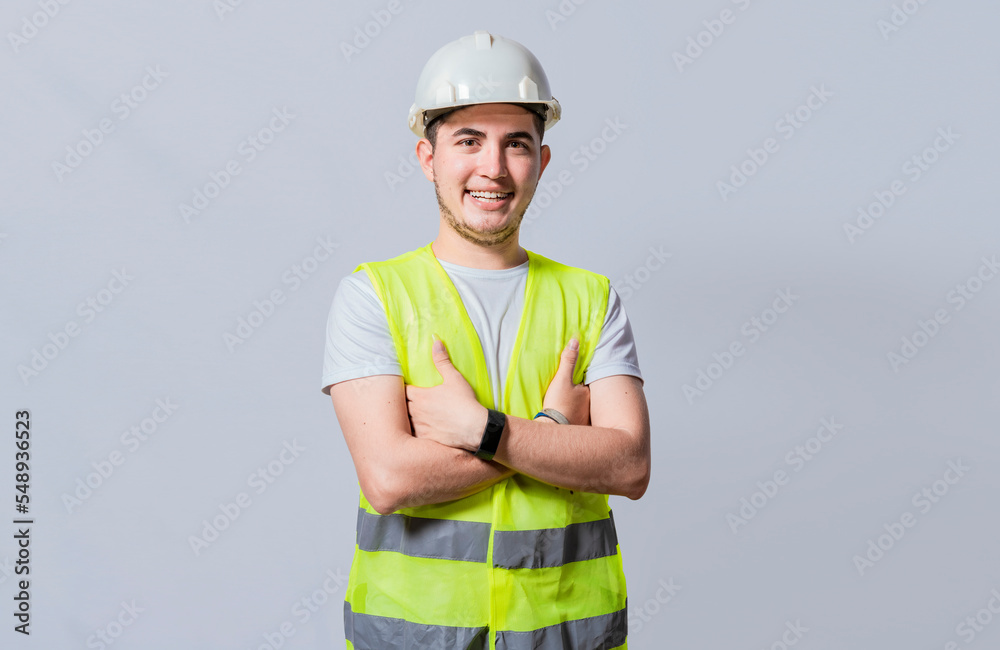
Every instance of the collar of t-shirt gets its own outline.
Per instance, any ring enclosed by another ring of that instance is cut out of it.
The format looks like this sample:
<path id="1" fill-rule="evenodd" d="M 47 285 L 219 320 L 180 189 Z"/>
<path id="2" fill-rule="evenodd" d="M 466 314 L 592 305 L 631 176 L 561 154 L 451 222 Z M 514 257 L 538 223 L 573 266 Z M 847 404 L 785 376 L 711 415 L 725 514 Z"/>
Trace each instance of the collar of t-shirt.
<path id="1" fill-rule="evenodd" d="M 485 269 L 463 266 L 441 260 L 437 260 L 448 273 L 454 272 L 467 277 L 502 280 L 516 277 L 527 274 L 529 262 L 527 261 L 515 267 L 504 269 Z"/>

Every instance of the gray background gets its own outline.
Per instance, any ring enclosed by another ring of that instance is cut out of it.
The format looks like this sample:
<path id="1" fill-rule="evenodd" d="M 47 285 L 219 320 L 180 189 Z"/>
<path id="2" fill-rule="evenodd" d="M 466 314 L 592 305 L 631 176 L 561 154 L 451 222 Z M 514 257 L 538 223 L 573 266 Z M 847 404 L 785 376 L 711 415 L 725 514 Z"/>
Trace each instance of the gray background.
<path id="1" fill-rule="evenodd" d="M 554 156 L 543 180 L 568 179 L 522 229 L 522 245 L 558 260 L 602 272 L 624 293 L 638 344 L 652 420 L 654 468 L 649 490 L 639 502 L 613 497 L 629 585 L 632 648 L 780 648 L 789 640 L 804 649 L 998 647 L 1000 627 L 987 607 L 1000 584 L 997 331 L 999 280 L 973 278 L 1000 248 L 996 211 L 999 5 L 983 0 L 896 3 L 913 12 L 890 33 L 893 2 L 698 1 L 639 9 L 609 2 L 485 3 L 412 1 L 331 3 L 245 1 L 227 13 L 211 2 L 71 2 L 47 18 L 38 2 L 14 0 L 2 6 L 0 158 L 3 367 L 0 490 L 9 518 L 0 548 L 5 648 L 98 648 L 96 629 L 119 633 L 113 648 L 342 648 L 342 579 L 351 563 L 357 480 L 328 398 L 319 389 L 326 315 L 338 281 L 359 263 L 389 257 L 426 243 L 436 235 L 437 213 L 431 185 L 405 162 L 416 142 L 404 123 L 422 63 L 445 42 L 482 28 L 521 41 L 543 62 L 565 117 L 546 137 Z M 13 427 L 16 409 L 32 412 L 32 636 L 13 633 Z M 185 220 L 179 208 L 232 160 L 242 169 L 200 214 Z M 898 179 L 907 189 L 853 242 L 843 228 Z M 243 492 L 251 501 L 208 547 L 195 554 L 189 540 Z M 718 186 L 771 137 L 778 146 L 742 187 L 723 198 Z M 295 115 L 249 162 L 240 145 L 267 125 L 275 108 Z M 903 166 L 934 144 L 940 128 L 960 136 L 915 180 Z M 869 567 L 856 561 L 908 512 L 916 522 Z M 904 365 L 890 360 L 939 309 L 946 319 Z M 121 435 L 154 414 L 159 399 L 177 408 L 141 445 Z M 778 123 L 805 103 L 815 87 L 831 95 L 794 131 Z M 913 496 L 944 478 L 950 462 L 970 468 L 931 502 Z M 266 313 L 244 343 L 226 343 L 257 302 Z M 798 297 L 775 321 L 767 310 L 784 289 Z M 717 377 L 702 395 L 684 396 L 701 370 Z M 742 525 L 732 525 L 744 499 L 766 504 Z M 735 341 L 746 351 L 726 368 L 710 366 Z M 88 152 L 85 135 L 104 121 L 115 128 Z M 36 376 L 22 371 L 47 344 L 51 358 Z M 690 63 L 677 65 L 691 38 L 708 44 Z M 123 603 L 143 609 L 129 626 L 115 627 Z M 87 152 L 70 172 L 57 173 L 70 147 Z M 267 485 L 247 480 L 267 464 L 281 472 Z M 153 90 L 134 91 L 143 81 L 157 65 L 165 76 Z M 120 293 L 101 293 L 122 269 L 131 279 Z M 807 443 L 817 453 L 793 466 L 786 456 Z M 334 254 L 311 260 L 319 237 L 337 245 Z M 285 442 L 305 450 L 285 466 L 278 460 Z M 707 30 L 726 8 L 733 19 L 716 37 Z M 810 443 L 825 417 L 843 428 Z M 87 298 L 112 300 L 87 323 Z M 601 139 L 608 119 L 626 125 L 613 141 Z M 142 97 L 123 120 L 120 94 Z M 89 480 L 98 486 L 76 504 L 68 500 Z M 79 334 L 51 347 L 72 320 Z M 770 319 L 767 331 L 750 332 L 753 317 Z M 650 247 L 671 254 L 662 266 L 650 258 Z M 783 486 L 765 483 L 780 469 L 790 478 Z M 270 311 L 264 303 L 277 289 L 284 301 Z M 957 284 L 975 295 L 958 308 Z M 114 451 L 123 462 L 99 476 Z M 962 622 L 979 614 L 979 631 Z"/>

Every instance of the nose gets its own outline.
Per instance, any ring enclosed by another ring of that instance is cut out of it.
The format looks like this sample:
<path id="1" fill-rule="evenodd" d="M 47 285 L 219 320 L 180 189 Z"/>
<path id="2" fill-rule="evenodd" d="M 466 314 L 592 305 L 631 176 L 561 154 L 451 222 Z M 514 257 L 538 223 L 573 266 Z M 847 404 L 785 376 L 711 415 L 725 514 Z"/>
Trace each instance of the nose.
<path id="1" fill-rule="evenodd" d="M 494 179 L 505 177 L 507 174 L 506 159 L 506 152 L 502 145 L 498 143 L 491 143 L 484 146 L 480 153 L 480 158 L 479 162 L 480 174 L 489 178 Z"/>

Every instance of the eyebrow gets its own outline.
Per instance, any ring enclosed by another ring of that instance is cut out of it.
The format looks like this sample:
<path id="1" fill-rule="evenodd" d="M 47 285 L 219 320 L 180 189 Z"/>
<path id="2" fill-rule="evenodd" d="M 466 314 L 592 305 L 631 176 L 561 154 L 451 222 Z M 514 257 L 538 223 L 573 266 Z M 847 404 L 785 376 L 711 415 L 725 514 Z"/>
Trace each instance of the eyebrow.
<path id="1" fill-rule="evenodd" d="M 457 130 L 453 133 L 453 137 L 464 136 L 462 135 L 481 138 L 485 138 L 486 134 L 485 133 L 469 127 L 464 127 Z M 534 136 L 527 131 L 508 132 L 505 137 L 509 140 L 523 139 L 534 142 Z"/>
<path id="2" fill-rule="evenodd" d="M 506 137 L 508 140 L 521 139 L 530 140 L 528 141 L 534 142 L 534 136 L 530 132 L 524 131 L 520 131 L 516 132 L 507 133 Z"/>

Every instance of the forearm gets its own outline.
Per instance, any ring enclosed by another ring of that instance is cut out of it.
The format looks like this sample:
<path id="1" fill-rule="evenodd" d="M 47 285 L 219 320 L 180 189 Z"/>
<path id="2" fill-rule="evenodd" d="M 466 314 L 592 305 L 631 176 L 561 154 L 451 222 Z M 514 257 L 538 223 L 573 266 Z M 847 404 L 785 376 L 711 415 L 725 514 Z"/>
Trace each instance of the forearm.
<path id="1" fill-rule="evenodd" d="M 513 474 L 512 470 L 495 463 L 484 462 L 472 454 L 411 435 L 402 380 L 399 376 L 380 375 L 334 384 L 331 388 L 331 397 L 355 467 L 363 494 L 376 511 L 386 515 L 401 508 L 433 504 L 458 499 L 475 493 Z"/>
<path id="2" fill-rule="evenodd" d="M 377 480 L 370 482 L 365 495 L 376 510 L 385 514 L 401 509 L 446 502 L 472 495 L 514 474 L 513 470 L 495 462 L 484 461 L 466 451 L 445 446 L 430 440 L 409 438 L 399 442 L 395 449 L 380 460 Z"/>
<path id="3" fill-rule="evenodd" d="M 641 497 L 649 481 L 650 453 L 647 434 L 617 428 L 575 425 L 558 425 L 546 419 L 532 420 L 507 416 L 507 423 L 494 460 L 511 469 L 557 487 L 594 493 L 623 495 L 633 499 Z"/>
<path id="4" fill-rule="evenodd" d="M 648 485 L 650 470 L 650 431 L 648 411 L 640 379 L 630 375 L 614 375 L 596 380 L 589 385 L 590 420 L 595 426 L 563 425 L 508 416 L 493 460 L 510 469 L 558 487 L 595 493 L 623 495 L 633 499 L 640 498 Z M 405 386 L 409 417 L 415 439 L 431 441 L 467 453 L 477 451 L 489 421 L 488 409 L 478 402 L 469 384 L 452 365 L 441 341 L 434 341 L 434 362 L 443 379 L 440 385 L 429 387 Z M 571 343 L 564 351 L 557 374 L 546 393 L 547 398 L 555 385 L 554 403 L 565 400 L 575 405 L 577 401 L 571 373 L 577 354 Z M 577 412 L 571 421 L 585 421 Z"/>

